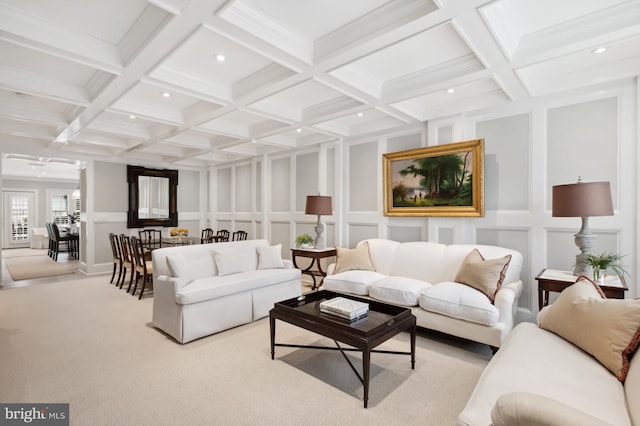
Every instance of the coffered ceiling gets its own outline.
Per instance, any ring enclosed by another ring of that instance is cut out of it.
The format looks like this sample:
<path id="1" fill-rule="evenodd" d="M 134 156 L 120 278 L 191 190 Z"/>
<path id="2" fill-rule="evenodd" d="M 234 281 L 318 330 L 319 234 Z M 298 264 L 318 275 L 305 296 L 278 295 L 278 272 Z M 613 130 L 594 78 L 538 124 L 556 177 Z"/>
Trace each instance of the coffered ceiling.
<path id="1" fill-rule="evenodd" d="M 166 165 L 205 166 L 377 132 L 442 117 L 629 78 L 640 75 L 640 1 L 598 0 L 199 0 L 1 0 L 0 7 L 0 140 L 4 153 L 32 154 L 25 162 L 48 158 L 125 158 L 128 162 L 143 161 Z"/>

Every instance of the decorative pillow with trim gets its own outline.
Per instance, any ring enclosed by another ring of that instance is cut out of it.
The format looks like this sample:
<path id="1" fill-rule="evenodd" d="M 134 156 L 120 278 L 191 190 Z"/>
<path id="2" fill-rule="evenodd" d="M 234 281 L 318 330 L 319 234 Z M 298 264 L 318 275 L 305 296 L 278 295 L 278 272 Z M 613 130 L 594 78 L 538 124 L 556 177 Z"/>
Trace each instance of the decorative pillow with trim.
<path id="1" fill-rule="evenodd" d="M 258 263 L 257 270 L 268 269 L 277 269 L 284 268 L 284 264 L 281 257 L 281 252 L 282 244 L 276 244 L 278 245 L 267 247 L 257 247 Z"/>
<path id="2" fill-rule="evenodd" d="M 349 249 L 340 247 L 336 247 L 337 253 L 336 265 L 334 271 L 334 275 L 345 271 L 354 270 L 375 271 L 370 259 L 368 242 L 366 242 L 353 249 Z"/>
<path id="3" fill-rule="evenodd" d="M 485 260 L 478 249 L 474 249 L 467 255 L 458 271 L 454 281 L 460 283 L 470 286 L 484 293 L 493 303 L 495 295 L 500 288 L 505 277 L 506 272 L 512 256 L 510 255 L 495 259 Z"/>
<path id="4" fill-rule="evenodd" d="M 629 368 L 629 361 L 640 342 L 640 299 L 606 299 L 600 288 L 590 279 L 584 275 L 579 277 L 576 283 L 562 291 L 554 303 L 544 309 L 539 316 L 539 327 L 554 333 L 577 346 L 594 357 L 623 383 Z"/>

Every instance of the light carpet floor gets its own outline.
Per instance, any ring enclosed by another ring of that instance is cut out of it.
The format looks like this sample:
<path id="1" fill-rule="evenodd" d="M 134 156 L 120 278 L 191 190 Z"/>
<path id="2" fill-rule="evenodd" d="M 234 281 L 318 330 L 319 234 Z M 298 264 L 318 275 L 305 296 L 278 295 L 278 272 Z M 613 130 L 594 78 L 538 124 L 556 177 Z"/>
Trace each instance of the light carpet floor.
<path id="1" fill-rule="evenodd" d="M 22 257 L 11 257 L 3 259 L 7 269 L 14 281 L 24 280 L 52 276 L 73 274 L 77 268 L 73 268 L 64 263 L 59 263 L 45 255 L 34 256 L 30 255 Z"/>
<path id="2" fill-rule="evenodd" d="M 418 336 L 416 368 L 411 370 L 408 355 L 372 354 L 369 409 L 362 407 L 362 387 L 339 352 L 276 347 L 276 359 L 271 361 L 268 318 L 183 345 L 150 326 L 153 298 L 139 300 L 110 284 L 104 276 L 40 286 L 33 286 L 6 290 L 0 294 L 0 402 L 70 402 L 70 420 L 73 425 L 423 425 L 453 425 L 488 360 L 486 356 L 435 340 Z M 277 342 L 332 345 L 332 341 L 293 326 L 277 321 Z M 384 344 L 385 349 L 408 350 L 409 336 L 404 334 Z M 360 357 L 353 352 L 354 364 L 360 368 Z"/>

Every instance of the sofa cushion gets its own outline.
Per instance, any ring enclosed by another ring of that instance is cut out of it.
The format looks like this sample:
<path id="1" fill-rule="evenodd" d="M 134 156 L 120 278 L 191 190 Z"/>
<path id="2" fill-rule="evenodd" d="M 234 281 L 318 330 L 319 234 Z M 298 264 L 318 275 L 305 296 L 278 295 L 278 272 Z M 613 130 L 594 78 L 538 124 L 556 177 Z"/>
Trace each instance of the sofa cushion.
<path id="1" fill-rule="evenodd" d="M 419 304 L 422 309 L 447 316 L 464 320 L 489 326 L 493 326 L 498 322 L 500 311 L 489 301 L 485 295 L 466 285 L 454 282 L 443 282 L 431 286 L 422 290 L 419 297 Z"/>
<path id="2" fill-rule="evenodd" d="M 468 285 L 486 294 L 492 302 L 504 279 L 507 268 L 511 259 L 511 255 L 507 255 L 503 257 L 495 259 L 486 260 L 477 249 L 473 249 L 464 260 L 454 280 L 454 281 Z"/>
<path id="3" fill-rule="evenodd" d="M 281 255 L 282 243 L 274 246 L 268 247 L 257 247 L 258 261 L 257 270 L 267 269 L 271 269 L 284 268 L 284 264 Z"/>
<path id="4" fill-rule="evenodd" d="M 225 296 L 268 286 L 291 280 L 299 279 L 300 275 L 300 271 L 296 269 L 272 269 L 263 271 L 254 270 L 221 276 L 207 277 L 197 279 L 192 281 L 181 290 L 176 293 L 176 302 L 181 305 L 191 304 Z"/>
<path id="5" fill-rule="evenodd" d="M 166 256 L 167 265 L 172 277 L 182 278 L 186 278 L 188 281 L 199 278 L 216 275 L 216 267 L 211 252 L 208 251 L 190 255 L 189 257 L 180 252 Z"/>
<path id="6" fill-rule="evenodd" d="M 369 296 L 375 299 L 385 302 L 403 306 L 417 306 L 419 299 L 420 291 L 425 288 L 431 285 L 424 281 L 411 278 L 396 276 L 391 276 L 372 282 L 369 286 Z"/>
<path id="7" fill-rule="evenodd" d="M 326 276 L 323 281 L 323 289 L 359 295 L 369 295 L 369 284 L 375 281 L 385 278 L 383 274 L 373 271 L 352 270 L 333 275 Z"/>
<path id="8" fill-rule="evenodd" d="M 539 324 L 541 328 L 551 331 L 574 344 L 597 359 L 621 381 L 625 380 L 629 367 L 629 359 L 640 342 L 640 300 L 635 299 L 606 299 L 597 285 L 585 276 L 581 276 L 576 283 L 567 288 L 561 293 L 553 304 L 545 308 L 539 315 Z"/>
<path id="9" fill-rule="evenodd" d="M 369 256 L 369 247 L 368 243 L 358 245 L 355 249 L 350 249 L 339 247 L 336 248 L 337 251 L 336 262 L 334 273 L 338 273 L 351 270 L 356 270 L 373 271 L 374 269 Z"/>
<path id="10" fill-rule="evenodd" d="M 213 250 L 213 254 L 218 271 L 218 276 L 223 276 L 236 273 L 244 272 L 257 269 L 257 252 L 254 248 L 249 249 L 242 247 L 231 247 L 233 248 L 215 249 Z"/>
<path id="11" fill-rule="evenodd" d="M 568 426 L 612 426 L 612 424 L 590 415 L 571 406 L 543 396 L 526 392 L 510 392 L 499 397 L 491 412 L 492 426 L 511 426 L 516 425 L 539 426 L 559 425 Z"/>

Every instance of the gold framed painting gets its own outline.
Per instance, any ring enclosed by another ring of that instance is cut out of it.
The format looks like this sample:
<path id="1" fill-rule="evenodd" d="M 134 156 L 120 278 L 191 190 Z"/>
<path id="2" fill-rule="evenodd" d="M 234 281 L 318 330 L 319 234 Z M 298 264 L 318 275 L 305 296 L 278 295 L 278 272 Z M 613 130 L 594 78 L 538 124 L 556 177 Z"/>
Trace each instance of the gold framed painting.
<path id="1" fill-rule="evenodd" d="M 383 163 L 384 215 L 389 216 L 478 217 L 484 217 L 484 138 L 404 151 L 384 154 Z"/>

